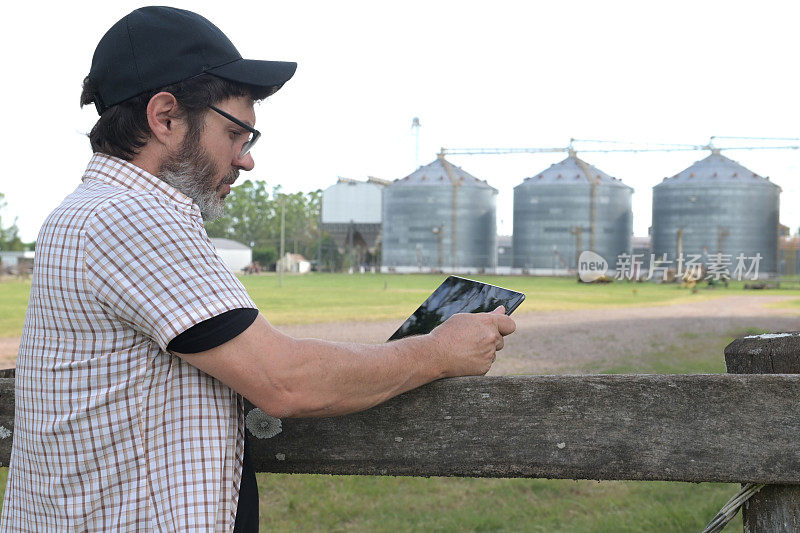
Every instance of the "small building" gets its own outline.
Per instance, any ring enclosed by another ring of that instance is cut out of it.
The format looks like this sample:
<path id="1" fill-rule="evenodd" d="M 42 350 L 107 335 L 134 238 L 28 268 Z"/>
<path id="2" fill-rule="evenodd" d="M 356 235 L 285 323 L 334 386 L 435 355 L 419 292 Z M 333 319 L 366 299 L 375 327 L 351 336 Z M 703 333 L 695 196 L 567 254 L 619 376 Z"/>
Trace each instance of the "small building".
<path id="1" fill-rule="evenodd" d="M 781 276 L 796 276 L 800 275 L 800 236 L 782 236 L 779 242 L 779 264 Z"/>
<path id="2" fill-rule="evenodd" d="M 0 274 L 11 274 L 22 275 L 32 273 L 35 251 L 0 251 Z"/>
<path id="3" fill-rule="evenodd" d="M 252 249 L 246 245 L 230 239 L 224 238 L 212 238 L 210 239 L 218 254 L 229 267 L 234 272 L 242 270 L 252 263 Z"/>
<path id="4" fill-rule="evenodd" d="M 276 265 L 276 270 L 284 272 L 303 274 L 311 271 L 311 263 L 305 257 L 300 254 L 290 253 L 286 253 L 281 261 L 280 259 Z"/>
<path id="5" fill-rule="evenodd" d="M 497 235 L 497 267 L 512 267 L 513 257 L 513 237 L 510 235 Z"/>

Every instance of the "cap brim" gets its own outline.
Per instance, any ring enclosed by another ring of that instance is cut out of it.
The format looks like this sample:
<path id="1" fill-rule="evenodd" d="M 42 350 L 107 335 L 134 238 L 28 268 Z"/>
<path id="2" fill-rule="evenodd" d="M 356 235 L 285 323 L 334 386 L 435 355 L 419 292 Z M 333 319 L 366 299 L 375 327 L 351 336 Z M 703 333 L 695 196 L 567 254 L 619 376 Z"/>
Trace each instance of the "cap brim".
<path id="1" fill-rule="evenodd" d="M 275 61 L 253 60 L 240 59 L 220 66 L 208 69 L 206 72 L 228 80 L 270 89 L 269 95 L 273 94 L 283 86 L 294 75 L 298 63 Z"/>

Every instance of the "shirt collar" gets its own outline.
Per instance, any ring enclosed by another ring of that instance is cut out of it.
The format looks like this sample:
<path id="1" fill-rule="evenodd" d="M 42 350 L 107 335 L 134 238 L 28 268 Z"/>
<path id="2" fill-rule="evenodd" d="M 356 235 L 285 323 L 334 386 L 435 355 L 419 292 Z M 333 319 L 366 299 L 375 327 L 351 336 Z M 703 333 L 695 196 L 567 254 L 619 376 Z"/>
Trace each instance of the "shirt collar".
<path id="1" fill-rule="evenodd" d="M 120 158 L 97 152 L 92 157 L 83 176 L 81 181 L 97 180 L 114 186 L 127 188 L 133 190 L 151 192 L 168 199 L 180 209 L 197 218 L 202 222 L 202 218 L 199 207 L 194 203 L 192 199 L 154 175 L 135 165 Z"/>

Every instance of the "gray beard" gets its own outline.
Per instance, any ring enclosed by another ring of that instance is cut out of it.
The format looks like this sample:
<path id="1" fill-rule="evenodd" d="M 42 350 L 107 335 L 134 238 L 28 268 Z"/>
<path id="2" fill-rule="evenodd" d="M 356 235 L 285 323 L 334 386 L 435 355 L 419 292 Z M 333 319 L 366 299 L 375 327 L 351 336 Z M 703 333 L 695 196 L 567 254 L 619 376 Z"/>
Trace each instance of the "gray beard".
<path id="1" fill-rule="evenodd" d="M 224 199 L 219 197 L 218 187 L 214 185 L 215 178 L 218 174 L 218 168 L 201 147 L 197 139 L 187 138 L 180 150 L 175 154 L 171 154 L 161 165 L 159 176 L 162 180 L 193 200 L 200 210 L 202 218 L 206 222 L 218 219 L 224 214 Z M 228 173 L 223 179 L 221 183 L 231 183 L 238 177 L 239 171 L 235 169 Z"/>

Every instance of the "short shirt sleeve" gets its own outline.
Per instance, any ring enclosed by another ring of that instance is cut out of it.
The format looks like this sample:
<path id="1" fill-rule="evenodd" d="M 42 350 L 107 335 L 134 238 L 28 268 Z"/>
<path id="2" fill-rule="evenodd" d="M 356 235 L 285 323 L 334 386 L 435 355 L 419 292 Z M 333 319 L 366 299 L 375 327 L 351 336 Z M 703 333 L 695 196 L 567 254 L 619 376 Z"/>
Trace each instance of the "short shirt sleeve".
<path id="1" fill-rule="evenodd" d="M 256 319 L 258 315 L 258 309 L 249 309 L 242 308 L 231 310 L 197 324 L 172 339 L 167 347 L 171 351 L 186 354 L 197 353 L 215 348 L 231 340 L 247 329 Z"/>
<path id="2" fill-rule="evenodd" d="M 215 251 L 199 219 L 171 204 L 167 200 L 151 194 L 129 194 L 114 198 L 99 209 L 84 230 L 84 258 L 87 289 L 93 292 L 98 303 L 109 313 L 152 339 L 165 351 L 171 340 L 194 325 L 233 309 L 256 307 L 240 282 Z"/>

